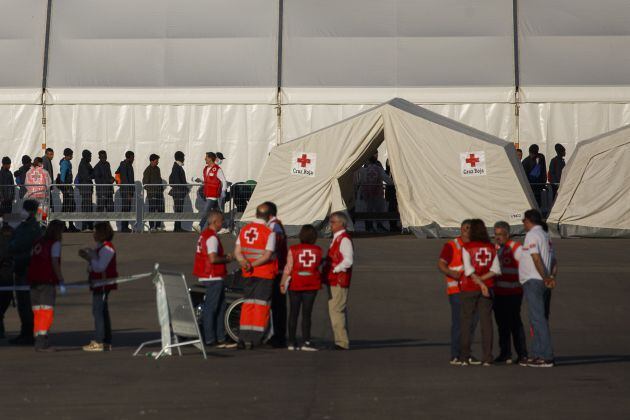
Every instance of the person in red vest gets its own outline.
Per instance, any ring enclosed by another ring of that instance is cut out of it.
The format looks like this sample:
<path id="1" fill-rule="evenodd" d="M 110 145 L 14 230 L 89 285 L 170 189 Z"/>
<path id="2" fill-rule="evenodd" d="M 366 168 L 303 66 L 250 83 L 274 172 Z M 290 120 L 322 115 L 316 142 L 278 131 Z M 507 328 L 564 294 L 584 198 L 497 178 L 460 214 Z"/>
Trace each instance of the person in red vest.
<path id="1" fill-rule="evenodd" d="M 352 240 L 346 229 L 348 220 L 344 212 L 335 212 L 330 215 L 329 223 L 334 236 L 329 248 L 324 268 L 325 276 L 327 280 L 329 296 L 328 305 L 335 343 L 334 350 L 348 350 L 350 346 L 348 331 L 347 307 L 349 290 L 352 274 L 354 255 Z"/>
<path id="2" fill-rule="evenodd" d="M 63 232 L 65 227 L 64 223 L 58 220 L 50 222 L 43 236 L 34 244 L 28 269 L 27 278 L 31 288 L 31 300 L 34 322 L 35 351 L 44 352 L 56 351 L 49 343 L 49 332 L 53 322 L 56 293 L 56 287 L 60 285 L 60 292 L 65 294 L 64 280 L 61 268 L 61 244 Z"/>
<path id="3" fill-rule="evenodd" d="M 287 345 L 286 341 L 287 309 L 286 296 L 281 291 L 280 287 L 282 276 L 287 260 L 288 249 L 286 232 L 282 223 L 277 217 L 277 207 L 275 203 L 269 201 L 262 203 L 269 207 L 271 216 L 267 226 L 275 233 L 276 241 L 276 247 L 275 252 L 278 263 L 278 274 L 274 280 L 271 304 L 272 320 L 274 333 L 270 340 L 270 344 L 276 348 L 285 348 Z"/>
<path id="4" fill-rule="evenodd" d="M 281 281 L 280 289 L 283 294 L 288 292 L 290 304 L 289 319 L 289 341 L 288 350 L 315 351 L 319 350 L 311 343 L 311 316 L 314 304 L 318 291 L 321 287 L 321 277 L 322 251 L 320 247 L 315 245 L 318 235 L 316 229 L 311 225 L 304 225 L 301 229 L 299 235 L 300 243 L 289 248 L 286 259 L 286 263 Z M 297 326 L 300 309 L 302 307 L 302 333 L 303 345 L 299 346 L 296 337 Z"/>
<path id="5" fill-rule="evenodd" d="M 227 188 L 227 181 L 221 168 L 218 163 L 218 159 L 216 154 L 212 152 L 207 152 L 205 159 L 206 165 L 203 170 L 203 195 L 206 200 L 200 223 L 200 230 L 203 230 L 206 223 L 209 212 L 214 209 L 219 209 L 219 200 L 224 195 Z"/>
<path id="6" fill-rule="evenodd" d="M 95 328 L 94 340 L 82 348 L 85 352 L 95 352 L 111 351 L 112 335 L 111 323 L 108 306 L 109 292 L 118 288 L 116 284 L 97 287 L 95 285 L 118 277 L 115 247 L 112 242 L 114 236 L 114 232 L 109 222 L 99 222 L 94 227 L 93 237 L 96 244 L 94 249 L 87 248 L 79 250 L 79 256 L 88 262 L 89 280 L 91 284 L 90 288 L 92 292 L 92 313 L 94 318 Z"/>
<path id="7" fill-rule="evenodd" d="M 479 314 L 481 325 L 483 360 L 483 366 L 491 366 L 493 361 L 492 354 L 493 327 L 492 316 L 492 290 L 494 286 L 494 277 L 501 274 L 500 265 L 498 260 L 495 246 L 491 242 L 484 222 L 479 219 L 472 219 L 470 223 L 470 242 L 464 244 L 462 255 L 465 276 L 460 283 L 462 305 L 461 320 L 460 355 L 462 367 L 468 365 L 471 360 L 471 343 L 472 339 L 471 328 L 475 314 Z"/>
<path id="8" fill-rule="evenodd" d="M 495 363 L 513 364 L 510 340 L 512 339 L 517 356 L 519 365 L 527 366 L 527 353 L 525 333 L 521 317 L 521 307 L 523 295 L 523 291 L 519 280 L 518 267 L 522 252 L 521 244 L 510 239 L 510 225 L 506 222 L 500 221 L 494 224 L 494 231 L 497 253 L 501 269 L 501 275 L 496 278 L 494 290 L 495 294 L 493 305 L 494 312 L 499 334 L 500 355 L 495 359 Z"/>
<path id="9" fill-rule="evenodd" d="M 446 242 L 441 251 L 438 262 L 438 270 L 445 275 L 446 292 L 448 296 L 451 312 L 451 327 L 450 331 L 451 339 L 451 348 L 450 365 L 460 365 L 461 361 L 459 353 L 460 349 L 461 321 L 461 310 L 460 279 L 463 273 L 462 251 L 465 243 L 469 243 L 470 219 L 465 219 L 460 226 L 460 236 Z M 478 317 L 473 318 L 471 334 L 474 336 Z M 473 359 L 473 364 L 479 364 L 481 363 Z"/>
<path id="10" fill-rule="evenodd" d="M 276 235 L 267 225 L 271 217 L 269 205 L 261 204 L 256 208 L 256 219 L 242 228 L 238 237 L 234 254 L 240 265 L 245 283 L 244 297 L 245 301 L 242 306 L 241 312 L 239 338 L 239 349 L 245 348 L 251 349 L 256 345 L 261 344 L 269 323 L 273 281 L 277 274 L 277 261 L 275 253 L 276 247 Z"/>
<path id="11" fill-rule="evenodd" d="M 226 336 L 224 320 L 226 306 L 225 301 L 225 288 L 224 281 L 227 274 L 227 264 L 233 260 L 231 253 L 226 255 L 217 233 L 221 228 L 224 217 L 222 213 L 217 210 L 211 210 L 208 216 L 208 223 L 200 235 L 197 243 L 193 273 L 198 279 L 201 284 L 205 285 L 206 290 L 202 315 L 202 323 L 204 331 L 204 338 L 206 345 L 214 345 L 218 348 L 232 348 L 236 345 L 226 341 Z"/>

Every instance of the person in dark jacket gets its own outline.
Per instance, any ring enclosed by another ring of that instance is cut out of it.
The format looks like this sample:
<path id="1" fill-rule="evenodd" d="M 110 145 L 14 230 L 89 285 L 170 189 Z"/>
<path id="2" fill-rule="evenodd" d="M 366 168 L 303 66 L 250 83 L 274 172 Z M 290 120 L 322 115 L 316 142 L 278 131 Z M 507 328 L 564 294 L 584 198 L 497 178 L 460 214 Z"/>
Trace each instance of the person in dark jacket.
<path id="1" fill-rule="evenodd" d="M 172 186 L 168 194 L 173 197 L 174 207 L 174 213 L 183 213 L 185 198 L 190 190 L 187 184 L 185 171 L 183 167 L 184 165 L 185 156 L 183 152 L 177 151 L 174 156 L 175 160 L 173 164 L 172 170 L 169 176 L 169 182 Z M 174 225 L 174 232 L 183 232 L 184 230 L 181 226 L 181 222 L 176 221 Z"/>
<path id="2" fill-rule="evenodd" d="M 164 189 L 159 166 L 159 156 L 155 154 L 150 154 L 150 163 L 144 171 L 143 174 L 143 183 L 147 192 L 148 212 L 151 213 L 164 213 L 164 197 L 163 193 Z M 149 226 L 152 231 L 154 231 L 162 227 L 162 222 L 156 221 L 150 221 Z"/>
<path id="3" fill-rule="evenodd" d="M 0 170 L 0 214 L 10 214 L 12 211 L 12 206 L 15 195 L 15 184 L 13 175 L 10 170 L 11 164 L 11 159 L 6 156 L 2 158 L 2 167 Z"/>
<path id="4" fill-rule="evenodd" d="M 559 143 L 555 145 L 555 150 L 557 155 L 551 159 L 549 166 L 549 170 L 548 175 L 549 181 L 552 185 L 553 194 L 554 200 L 555 200 L 561 179 L 562 173 L 565 166 L 566 165 L 564 157 L 566 156 L 566 148 L 561 144 Z"/>
<path id="5" fill-rule="evenodd" d="M 107 160 L 107 154 L 104 150 L 98 151 L 99 162 L 94 167 L 94 176 L 96 187 L 96 212 L 114 212 L 114 202 L 113 198 L 114 194 L 114 190 L 112 184 L 116 182 L 112 175 L 110 163 Z"/>
<path id="6" fill-rule="evenodd" d="M 545 156 L 539 152 L 539 145 L 534 144 L 529 147 L 529 156 L 522 161 L 523 168 L 528 179 L 536 200 L 540 207 L 542 203 L 541 200 L 542 192 L 545 188 L 547 180 L 546 165 Z"/>
<path id="7" fill-rule="evenodd" d="M 27 191 L 25 187 L 24 187 L 26 175 L 32 164 L 32 160 L 29 156 L 25 155 L 21 158 L 22 166 L 18 170 L 14 172 L 15 184 L 20 186 L 20 190 L 19 197 L 23 199 Z"/>
<path id="8" fill-rule="evenodd" d="M 55 182 L 54 171 L 53 167 L 54 151 L 52 148 L 46 148 L 45 153 L 42 159 L 42 166 L 44 170 L 48 172 L 51 182 Z M 51 211 L 54 211 L 53 200 L 51 199 L 49 204 Z M 51 188 L 50 197 L 52 197 L 52 186 Z"/>
<path id="9" fill-rule="evenodd" d="M 62 212 L 76 212 L 76 206 L 74 194 L 72 165 L 71 161 L 73 158 L 73 150 L 69 148 L 65 148 L 63 153 L 64 155 L 60 162 L 60 171 L 57 177 L 56 183 L 60 185 L 59 189 L 61 190 L 62 196 Z M 79 230 L 75 227 L 73 222 L 71 220 L 68 224 L 68 232 L 78 232 Z"/>
<path id="10" fill-rule="evenodd" d="M 91 164 L 92 154 L 89 150 L 83 150 L 82 154 L 82 158 L 78 167 L 76 183 L 80 186 L 78 187 L 81 199 L 81 212 L 86 213 L 93 213 L 93 192 L 94 170 Z M 84 231 L 93 229 L 94 224 L 92 221 L 82 222 L 82 230 Z"/>
<path id="11" fill-rule="evenodd" d="M 26 290 L 16 290 L 15 295 L 17 304 L 17 308 L 21 323 L 21 327 L 20 334 L 9 342 L 16 345 L 33 345 L 34 341 L 33 336 L 33 314 L 31 306 L 30 291 L 28 287 L 27 276 L 33 245 L 42 235 L 43 231 L 36 217 L 39 206 L 38 202 L 34 200 L 26 200 L 23 204 L 23 209 L 29 216 L 16 229 L 12 239 L 9 244 L 9 253 L 13 257 L 15 285 L 19 287 L 22 286 Z"/>
<path id="12" fill-rule="evenodd" d="M 134 152 L 128 150 L 125 154 L 125 160 L 122 160 L 117 171 L 120 177 L 120 182 L 121 212 L 130 212 L 135 193 L 135 181 L 133 165 L 135 157 Z M 129 225 L 129 221 L 123 221 L 121 224 L 121 232 L 131 232 Z"/>

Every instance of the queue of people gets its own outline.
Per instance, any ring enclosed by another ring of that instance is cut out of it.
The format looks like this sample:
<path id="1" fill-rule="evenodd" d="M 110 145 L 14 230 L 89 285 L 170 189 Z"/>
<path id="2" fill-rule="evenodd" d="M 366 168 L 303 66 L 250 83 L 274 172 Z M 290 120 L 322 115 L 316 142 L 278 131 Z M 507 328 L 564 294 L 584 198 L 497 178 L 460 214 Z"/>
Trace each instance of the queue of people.
<path id="1" fill-rule="evenodd" d="M 477 219 L 464 220 L 461 225 L 460 236 L 446 243 L 441 251 L 438 263 L 438 270 L 444 274 L 451 308 L 451 353 L 450 364 L 460 366 L 477 365 L 490 366 L 494 363 L 509 364 L 517 363 L 522 366 L 537 367 L 554 367 L 554 360 L 549 322 L 551 291 L 556 285 L 557 262 L 546 224 L 538 210 L 532 209 L 525 212 L 523 222 L 526 233 L 523 245 L 510 238 L 510 227 L 507 222 L 499 221 L 494 226 L 494 244 L 490 239 L 484 221 Z M 528 315 L 531 326 L 531 350 L 527 351 L 525 333 L 521 317 L 521 307 L 523 295 L 527 303 Z M 478 320 L 481 325 L 482 345 L 482 357 L 480 361 L 472 356 L 471 345 Z M 499 333 L 499 356 L 493 359 L 493 311 Z M 517 358 L 513 359 L 512 342 Z"/>
<path id="2" fill-rule="evenodd" d="M 523 159 L 523 151 L 517 148 L 517 155 L 522 162 L 522 165 L 533 192 L 536 200 L 539 206 L 543 205 L 542 200 L 543 191 L 550 186 L 552 194 L 552 200 L 555 200 L 561 180 L 563 170 L 566 165 L 565 159 L 566 153 L 566 148 L 558 142 L 554 147 L 556 155 L 550 162 L 547 168 L 545 155 L 541 153 L 538 144 L 532 144 L 528 150 L 528 156 Z"/>

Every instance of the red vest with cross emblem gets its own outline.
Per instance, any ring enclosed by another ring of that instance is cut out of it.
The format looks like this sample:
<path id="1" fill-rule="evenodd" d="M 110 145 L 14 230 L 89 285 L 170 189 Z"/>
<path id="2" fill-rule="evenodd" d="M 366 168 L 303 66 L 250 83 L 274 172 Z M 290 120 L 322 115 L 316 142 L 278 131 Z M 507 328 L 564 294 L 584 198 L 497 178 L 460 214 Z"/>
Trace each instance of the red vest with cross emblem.
<path id="1" fill-rule="evenodd" d="M 51 253 L 54 240 L 48 240 L 43 238 L 35 242 L 31 253 L 31 257 L 28 268 L 27 278 L 30 285 L 37 285 L 41 284 L 54 285 L 59 285 L 59 280 L 53 270 Z"/>
<path id="2" fill-rule="evenodd" d="M 212 198 L 217 199 L 220 197 L 222 186 L 222 184 L 218 177 L 218 172 L 220 169 L 219 165 L 213 164 L 205 167 L 203 171 L 204 192 L 205 198 Z"/>
<path id="3" fill-rule="evenodd" d="M 352 275 L 352 266 L 344 272 L 333 273 L 333 269 L 343 261 L 343 256 L 340 250 L 341 241 L 345 238 L 351 240 L 350 235 L 346 232 L 344 232 L 334 239 L 328 251 L 327 271 L 326 269 L 328 282 L 330 286 L 339 286 L 343 288 L 347 288 L 350 286 L 350 282 Z"/>
<path id="4" fill-rule="evenodd" d="M 489 272 L 496 254 L 496 250 L 493 244 L 482 242 L 471 242 L 464 244 L 464 249 L 466 249 L 470 256 L 471 263 L 477 275 L 482 276 Z M 469 277 L 464 277 L 461 283 L 461 291 L 480 291 L 480 287 Z M 491 289 L 494 285 L 493 277 L 484 281 L 485 285 Z"/>
<path id="5" fill-rule="evenodd" d="M 112 243 L 108 241 L 104 241 L 96 250 L 98 253 L 102 248 L 106 247 L 113 250 L 114 254 L 104 272 L 99 273 L 93 272 L 90 268 L 89 274 L 89 278 L 92 282 L 96 283 L 101 281 L 105 281 L 109 279 L 113 279 L 118 277 L 116 257 L 116 252 L 114 247 Z M 117 284 L 113 284 L 109 285 L 95 288 L 91 286 L 90 289 L 94 291 L 104 292 L 117 289 Z"/>
<path id="6" fill-rule="evenodd" d="M 496 295 L 521 295 L 523 292 L 522 287 L 519 281 L 518 268 L 519 263 L 514 256 L 515 252 L 521 247 L 520 243 L 510 240 L 505 245 L 498 248 L 497 253 L 499 260 L 502 274 L 496 277 L 495 286 L 495 291 Z"/>
<path id="7" fill-rule="evenodd" d="M 268 227 L 260 223 L 253 222 L 245 226 L 239 233 L 239 238 L 242 255 L 251 263 L 260 258 L 265 252 L 268 239 L 272 232 Z M 254 277 L 273 280 L 278 270 L 278 263 L 275 257 L 272 260 L 260 266 L 254 267 L 252 271 L 248 272 L 243 271 L 243 277 Z"/>
<path id="8" fill-rule="evenodd" d="M 298 244 L 290 247 L 289 251 L 292 257 L 293 263 L 291 274 L 291 280 L 289 286 L 289 290 L 294 291 L 306 291 L 319 290 L 321 287 L 321 276 L 319 269 L 322 262 L 322 251 L 320 247 L 316 245 L 306 244 Z"/>
<path id="9" fill-rule="evenodd" d="M 212 229 L 205 229 L 200 235 L 197 244 L 193 272 L 194 275 L 201 279 L 216 278 L 224 278 L 227 274 L 226 263 L 220 263 L 214 264 L 210 262 L 207 241 L 212 237 L 216 237 L 218 244 L 217 257 L 223 257 L 224 253 L 222 245 L 214 230 Z"/>

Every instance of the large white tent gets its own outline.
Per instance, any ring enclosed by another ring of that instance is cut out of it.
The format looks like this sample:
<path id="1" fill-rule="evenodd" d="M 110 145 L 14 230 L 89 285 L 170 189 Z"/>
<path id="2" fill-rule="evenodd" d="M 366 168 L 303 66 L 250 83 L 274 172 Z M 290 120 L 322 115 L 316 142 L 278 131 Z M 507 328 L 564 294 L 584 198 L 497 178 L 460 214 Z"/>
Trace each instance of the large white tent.
<path id="1" fill-rule="evenodd" d="M 277 146 L 272 150 L 263 170 L 260 179 L 243 217 L 245 221 L 254 219 L 257 204 L 271 200 L 278 206 L 279 214 L 288 230 L 294 234 L 302 224 L 321 224 L 331 212 L 350 210 L 354 197 L 354 174 L 383 141 L 388 149 L 388 157 L 395 185 L 402 225 L 413 230 L 420 236 L 453 236 L 458 234 L 461 221 L 468 218 L 481 218 L 490 226 L 498 220 L 505 220 L 518 229 L 524 211 L 535 206 L 531 190 L 512 144 L 400 99 L 394 99 L 351 118 L 293 141 Z"/>
<path id="2" fill-rule="evenodd" d="M 548 219 L 551 229 L 563 237 L 630 237 L 630 125 L 583 142 L 578 145 L 571 161 L 563 172 L 561 185 L 555 202 Z"/>

